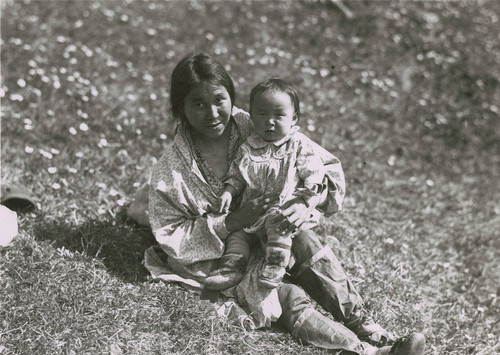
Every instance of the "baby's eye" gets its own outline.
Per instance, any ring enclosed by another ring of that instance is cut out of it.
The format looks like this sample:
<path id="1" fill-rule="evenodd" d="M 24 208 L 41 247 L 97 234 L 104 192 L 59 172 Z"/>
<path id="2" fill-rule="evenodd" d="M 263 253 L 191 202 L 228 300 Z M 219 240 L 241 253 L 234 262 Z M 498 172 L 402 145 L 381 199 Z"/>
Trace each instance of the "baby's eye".
<path id="1" fill-rule="evenodd" d="M 204 106 L 204 104 L 199 102 L 200 103 L 196 103 L 195 106 L 195 107 L 199 108 L 203 108 Z"/>

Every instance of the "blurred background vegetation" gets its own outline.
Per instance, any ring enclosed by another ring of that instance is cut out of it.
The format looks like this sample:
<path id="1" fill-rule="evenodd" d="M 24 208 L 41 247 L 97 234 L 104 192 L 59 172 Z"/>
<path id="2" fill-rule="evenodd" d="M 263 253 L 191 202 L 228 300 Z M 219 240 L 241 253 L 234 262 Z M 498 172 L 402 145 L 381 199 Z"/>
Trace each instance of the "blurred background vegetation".
<path id="1" fill-rule="evenodd" d="M 337 250 L 378 321 L 402 334 L 411 330 L 423 330 L 429 341 L 429 354 L 490 353 L 498 349 L 498 298 L 500 208 L 498 183 L 500 176 L 500 44 L 499 31 L 500 1 L 346 1 L 355 18 L 348 18 L 330 1 L 49 1 L 4 0 L 1 5 L 1 184 L 16 182 L 28 186 L 39 197 L 38 210 L 20 216 L 21 234 L 11 247 L 0 250 L 1 284 L 5 294 L 0 305 L 0 353 L 128 352 L 213 353 L 323 353 L 297 343 L 279 329 L 250 334 L 206 314 L 196 298 L 173 285 L 153 284 L 141 264 L 143 250 L 154 242 L 149 231 L 121 218 L 121 210 L 130 202 L 137 188 L 147 181 L 150 170 L 172 136 L 168 120 L 169 76 L 174 66 L 186 53 L 203 50 L 215 55 L 231 74 L 237 91 L 236 105 L 246 110 L 250 88 L 267 77 L 283 77 L 297 86 L 302 102 L 301 130 L 342 159 L 349 188 L 344 211 L 318 227 L 326 242 L 333 236 L 341 240 Z"/>

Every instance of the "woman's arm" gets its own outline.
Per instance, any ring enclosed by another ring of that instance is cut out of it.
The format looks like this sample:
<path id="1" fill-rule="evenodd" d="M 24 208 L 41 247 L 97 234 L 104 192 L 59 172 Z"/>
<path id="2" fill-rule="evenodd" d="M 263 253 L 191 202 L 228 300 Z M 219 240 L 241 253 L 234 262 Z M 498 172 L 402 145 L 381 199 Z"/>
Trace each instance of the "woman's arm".
<path id="1" fill-rule="evenodd" d="M 197 216 L 182 206 L 182 201 L 173 199 L 166 191 L 163 191 L 161 182 L 152 180 L 149 198 L 149 217 L 152 229 L 156 239 L 166 254 L 184 264 L 190 264 L 201 261 L 217 259 L 223 254 L 224 248 L 224 244 L 222 240 L 226 238 L 228 233 L 224 224 L 225 215 L 206 214 Z"/>
<path id="2" fill-rule="evenodd" d="M 155 166 L 152 174 L 149 195 L 149 218 L 152 230 L 158 242 L 167 255 L 184 264 L 190 264 L 201 261 L 217 259 L 223 254 L 224 248 L 223 241 L 228 235 L 224 222 L 226 216 L 209 212 L 215 211 L 216 199 L 208 185 L 204 185 L 190 164 L 186 164 L 186 158 L 183 154 L 182 141 L 178 144 L 174 143 L 162 157 Z"/>
<path id="3" fill-rule="evenodd" d="M 234 232 L 244 228 L 252 226 L 267 210 L 279 200 L 279 195 L 266 195 L 249 200 L 244 203 L 236 210 L 228 214 L 225 220 L 226 227 L 229 232 Z"/>

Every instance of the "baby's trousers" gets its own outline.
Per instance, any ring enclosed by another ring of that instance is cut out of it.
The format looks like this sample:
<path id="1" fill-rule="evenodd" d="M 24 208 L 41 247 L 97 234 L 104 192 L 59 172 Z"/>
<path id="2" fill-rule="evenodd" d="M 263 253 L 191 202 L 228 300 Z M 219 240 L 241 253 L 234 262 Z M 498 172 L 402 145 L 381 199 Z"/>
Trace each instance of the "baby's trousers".
<path id="1" fill-rule="evenodd" d="M 281 277 L 283 277 L 285 268 L 289 265 L 291 253 L 292 237 L 292 233 L 288 233 L 283 235 L 275 230 L 278 224 L 273 222 L 273 218 L 277 215 L 277 211 L 269 214 L 266 218 L 262 229 L 252 233 L 248 233 L 243 230 L 236 231 L 230 234 L 226 242 L 226 247 L 225 254 L 240 254 L 249 259 L 251 246 L 255 243 L 256 237 L 265 244 L 266 260 L 266 266 L 274 266 L 283 269 Z"/>

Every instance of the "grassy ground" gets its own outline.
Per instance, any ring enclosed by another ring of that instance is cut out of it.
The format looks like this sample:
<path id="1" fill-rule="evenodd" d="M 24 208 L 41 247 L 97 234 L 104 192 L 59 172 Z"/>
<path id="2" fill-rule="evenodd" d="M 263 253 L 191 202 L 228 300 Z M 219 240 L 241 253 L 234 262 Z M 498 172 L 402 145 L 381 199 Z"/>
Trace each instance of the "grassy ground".
<path id="1" fill-rule="evenodd" d="M 426 333 L 429 354 L 489 354 L 498 352 L 499 297 L 500 163 L 500 51 L 498 29 L 500 2 L 347 2 L 357 16 L 349 21 L 329 2 L 289 1 L 256 2 L 52 1 L 19 1 L 2 1 L 1 29 L 2 183 L 19 182 L 31 187 L 40 200 L 37 212 L 20 215 L 20 234 L 11 247 L 0 250 L 0 354 L 108 353 L 248 353 L 289 354 L 326 352 L 299 344 L 279 328 L 248 333 L 214 315 L 204 303 L 175 285 L 152 282 L 141 264 L 143 251 L 154 242 L 150 232 L 121 217 L 120 210 L 128 203 L 169 141 L 167 117 L 169 75 L 176 62 L 187 52 L 205 50 L 218 56 L 234 78 L 238 95 L 236 105 L 246 109 L 249 89 L 264 77 L 281 76 L 297 85 L 303 102 L 302 130 L 342 159 L 349 187 L 344 210 L 318 228 L 325 241 L 333 234 L 341 241 L 337 250 L 378 322 L 403 335 L 414 329 Z"/>

